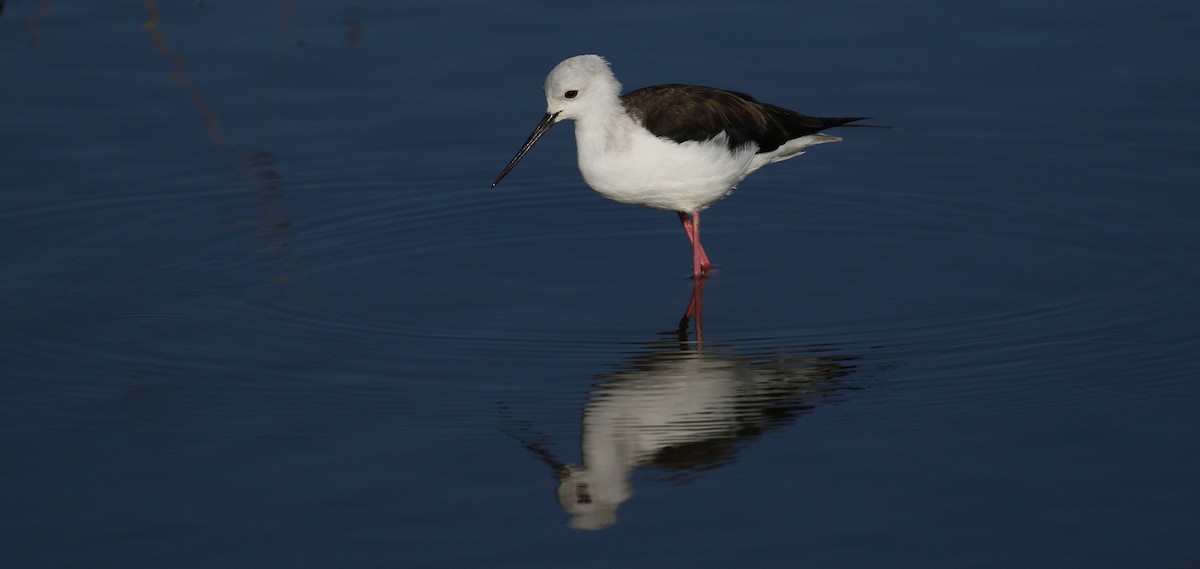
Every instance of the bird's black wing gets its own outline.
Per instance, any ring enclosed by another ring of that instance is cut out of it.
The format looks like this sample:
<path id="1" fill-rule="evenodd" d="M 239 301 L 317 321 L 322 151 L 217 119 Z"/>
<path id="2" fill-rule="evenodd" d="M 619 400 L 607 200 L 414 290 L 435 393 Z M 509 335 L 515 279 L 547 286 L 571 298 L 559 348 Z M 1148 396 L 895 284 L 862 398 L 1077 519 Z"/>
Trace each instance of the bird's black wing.
<path id="1" fill-rule="evenodd" d="M 643 88 L 624 95 L 622 101 L 630 115 L 653 134 L 678 142 L 711 140 L 723 132 L 727 135 L 729 148 L 738 148 L 751 143 L 757 145 L 759 153 L 771 152 L 790 140 L 858 120 L 864 117 L 825 118 L 808 116 L 777 106 L 758 102 L 748 94 L 708 87 L 674 84 L 666 84 Z"/>

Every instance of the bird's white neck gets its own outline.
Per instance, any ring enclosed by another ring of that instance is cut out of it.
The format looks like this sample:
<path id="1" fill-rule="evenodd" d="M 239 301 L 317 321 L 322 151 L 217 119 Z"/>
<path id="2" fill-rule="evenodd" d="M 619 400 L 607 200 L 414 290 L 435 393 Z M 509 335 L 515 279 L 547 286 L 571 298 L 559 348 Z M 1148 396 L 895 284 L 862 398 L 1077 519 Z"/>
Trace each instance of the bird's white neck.
<path id="1" fill-rule="evenodd" d="M 631 135 L 636 126 L 634 122 L 626 113 L 619 101 L 614 101 L 612 105 L 598 108 L 576 119 L 575 131 L 578 150 L 581 156 L 590 154 L 619 152 L 628 146 Z"/>

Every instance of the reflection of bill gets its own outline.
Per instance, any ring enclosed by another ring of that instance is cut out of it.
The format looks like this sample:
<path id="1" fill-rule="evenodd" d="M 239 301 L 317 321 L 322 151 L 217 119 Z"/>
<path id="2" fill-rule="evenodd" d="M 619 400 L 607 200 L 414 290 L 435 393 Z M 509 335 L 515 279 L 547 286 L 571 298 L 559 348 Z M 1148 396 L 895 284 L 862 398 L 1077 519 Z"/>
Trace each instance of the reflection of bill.
<path id="1" fill-rule="evenodd" d="M 738 446 L 775 427 L 790 423 L 797 415 L 825 402 L 838 400 L 849 387 L 841 379 L 853 371 L 856 356 L 844 355 L 833 346 L 785 347 L 741 347 L 731 344 L 709 342 L 701 352 L 697 343 L 671 342 L 650 343 L 618 371 L 604 375 L 590 394 L 582 416 L 581 465 L 567 465 L 556 459 L 542 444 L 515 432 L 508 433 L 554 468 L 559 481 L 557 496 L 561 507 L 571 515 L 570 526 L 579 529 L 600 529 L 616 523 L 618 506 L 632 496 L 631 475 L 636 468 L 658 469 L 670 480 L 686 480 L 694 474 L 734 462 Z"/>

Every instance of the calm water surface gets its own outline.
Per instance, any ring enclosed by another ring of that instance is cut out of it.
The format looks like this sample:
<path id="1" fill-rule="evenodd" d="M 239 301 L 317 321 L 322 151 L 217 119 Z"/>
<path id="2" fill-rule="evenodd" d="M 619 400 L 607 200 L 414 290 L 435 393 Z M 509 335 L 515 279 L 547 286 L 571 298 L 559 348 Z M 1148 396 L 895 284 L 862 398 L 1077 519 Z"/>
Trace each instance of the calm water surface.
<path id="1" fill-rule="evenodd" d="M 677 6 L 447 3 L 426 7 L 387 2 L 73 2 L 6 1 L 0 14 L 0 490 L 0 567 L 683 567 L 1194 567 L 1200 557 L 1200 375 L 1200 143 L 1196 143 L 1200 7 L 1184 2 L 833 3 L 703 2 Z M 487 187 L 544 112 L 540 82 L 558 60 L 587 51 L 605 54 L 628 89 L 663 81 L 731 87 L 815 115 L 870 115 L 903 131 L 842 130 L 845 141 L 761 170 L 705 215 L 705 243 L 719 270 L 700 288 L 689 279 L 689 247 L 673 215 L 607 202 L 580 181 L 569 125 L 553 130 L 497 190 Z"/>

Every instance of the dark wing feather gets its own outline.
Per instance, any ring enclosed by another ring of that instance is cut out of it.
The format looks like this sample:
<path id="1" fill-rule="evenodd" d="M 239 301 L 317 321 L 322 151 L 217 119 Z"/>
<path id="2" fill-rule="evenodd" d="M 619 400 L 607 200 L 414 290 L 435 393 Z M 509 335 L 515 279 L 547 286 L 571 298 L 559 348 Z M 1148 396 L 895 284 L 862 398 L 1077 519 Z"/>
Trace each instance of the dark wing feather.
<path id="1" fill-rule="evenodd" d="M 748 94 L 708 87 L 673 84 L 666 84 L 643 88 L 624 95 L 622 100 L 629 114 L 653 134 L 678 142 L 711 140 L 722 132 L 727 134 L 729 147 L 733 149 L 752 143 L 758 145 L 758 153 L 771 152 L 790 140 L 858 120 L 864 117 L 823 118 L 806 116 L 778 106 L 760 103 Z"/>

